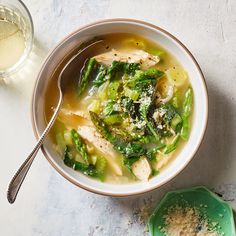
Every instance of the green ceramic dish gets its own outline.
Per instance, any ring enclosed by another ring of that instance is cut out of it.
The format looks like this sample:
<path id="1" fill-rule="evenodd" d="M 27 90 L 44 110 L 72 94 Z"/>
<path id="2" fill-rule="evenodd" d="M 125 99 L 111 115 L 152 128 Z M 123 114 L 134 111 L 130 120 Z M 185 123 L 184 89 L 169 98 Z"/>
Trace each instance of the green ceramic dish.
<path id="1" fill-rule="evenodd" d="M 161 228 L 165 226 L 165 219 L 162 217 L 167 214 L 169 207 L 177 205 L 182 206 L 187 206 L 194 207 L 198 208 L 201 214 L 205 215 L 210 222 L 218 222 L 217 226 L 217 230 L 220 235 L 231 236 L 235 236 L 235 228 L 232 209 L 229 205 L 216 195 L 204 187 L 199 187 L 190 188 L 176 191 L 168 192 L 158 205 L 150 217 L 148 224 L 149 231 L 151 236 L 166 236 L 162 231 L 161 233 Z"/>

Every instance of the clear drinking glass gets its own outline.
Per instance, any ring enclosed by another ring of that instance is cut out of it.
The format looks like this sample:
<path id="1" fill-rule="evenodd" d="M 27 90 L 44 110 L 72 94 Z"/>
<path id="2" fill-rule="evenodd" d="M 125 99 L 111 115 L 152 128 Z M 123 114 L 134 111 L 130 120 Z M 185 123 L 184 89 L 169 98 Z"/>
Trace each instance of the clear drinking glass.
<path id="1" fill-rule="evenodd" d="M 32 48 L 34 35 L 34 31 L 32 18 L 27 8 L 24 3 L 20 0 L 0 0 L 0 61 L 2 64 L 0 62 L 0 78 L 6 78 L 15 72 L 23 65 L 25 61 L 28 57 Z M 21 48 L 14 44 L 14 42 L 19 42 L 21 39 Z M 15 56 L 17 52 L 19 55 Z M 11 64 L 11 60 L 14 62 Z"/>

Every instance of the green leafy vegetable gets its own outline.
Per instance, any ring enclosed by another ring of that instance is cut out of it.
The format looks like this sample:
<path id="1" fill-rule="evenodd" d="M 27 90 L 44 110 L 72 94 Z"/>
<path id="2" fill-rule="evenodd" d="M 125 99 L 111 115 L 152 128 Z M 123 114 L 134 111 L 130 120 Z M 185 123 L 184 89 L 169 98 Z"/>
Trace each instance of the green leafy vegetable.
<path id="1" fill-rule="evenodd" d="M 83 142 L 81 137 L 80 136 L 76 131 L 77 130 L 72 129 L 71 132 L 71 137 L 74 144 L 76 148 L 76 149 L 80 155 L 81 155 L 85 162 L 86 163 L 88 164 L 89 163 L 88 160 L 88 155 L 86 146 Z"/>
<path id="2" fill-rule="evenodd" d="M 136 119 L 139 115 L 139 105 L 138 107 L 136 102 L 135 104 L 134 101 L 128 97 L 123 96 L 121 99 L 121 103 L 123 108 L 124 108 L 124 112 L 125 112 L 130 115 L 132 119 Z"/>
<path id="3" fill-rule="evenodd" d="M 176 115 L 177 114 L 178 114 L 176 110 L 173 106 L 174 105 L 169 104 L 166 104 L 162 105 L 162 106 L 158 108 L 158 110 L 162 115 L 163 113 L 163 119 L 165 123 L 170 124 L 170 123 L 172 120 Z"/>
<path id="4" fill-rule="evenodd" d="M 193 97 L 193 93 L 192 88 L 190 88 L 186 91 L 185 96 L 185 98 L 183 104 L 183 115 L 182 113 L 183 124 L 181 132 L 181 136 L 184 140 L 188 140 L 190 131 L 189 117 L 190 117 L 192 109 Z"/>
<path id="5" fill-rule="evenodd" d="M 134 88 L 139 91 L 142 92 L 143 92 L 143 89 L 144 85 L 149 85 L 153 83 L 156 84 L 157 80 L 157 79 L 161 78 L 164 74 L 165 73 L 161 71 L 154 68 L 151 68 L 144 71 L 138 70 L 135 71 L 135 74 L 133 78 L 132 78 L 128 81 L 128 85 L 130 88 Z"/>
<path id="6" fill-rule="evenodd" d="M 139 109 L 141 116 L 146 123 L 147 126 L 149 130 L 153 135 L 158 142 L 159 140 L 159 136 L 155 130 L 155 129 L 152 123 L 148 120 L 148 116 L 149 110 L 153 102 L 153 98 L 155 91 L 154 87 L 150 87 L 149 91 L 147 92 L 150 94 L 146 94 L 144 91 L 143 98 L 142 97 L 140 107 Z"/>
<path id="7" fill-rule="evenodd" d="M 128 158 L 135 157 L 139 157 L 146 154 L 146 150 L 143 146 L 139 144 L 134 142 L 130 142 L 130 143 L 125 144 L 127 145 L 119 146 L 118 149 L 119 151 Z"/>
<path id="8" fill-rule="evenodd" d="M 147 116 L 148 110 L 148 106 L 142 105 L 144 106 L 141 106 L 140 112 L 147 125 L 148 128 L 158 142 L 160 138 L 159 136 L 155 130 L 155 129 L 152 124 L 148 119 Z"/>
<path id="9" fill-rule="evenodd" d="M 122 74 L 127 74 L 134 75 L 135 71 L 140 69 L 140 65 L 137 63 L 129 63 L 118 61 L 113 61 L 110 68 L 109 67 L 107 75 L 108 73 L 109 78 L 115 78 L 116 73 L 120 73 L 120 76 L 124 75 Z"/>
<path id="10" fill-rule="evenodd" d="M 122 75 L 126 74 L 131 75 L 132 75 L 136 72 L 135 71 L 140 69 L 140 65 L 137 63 L 129 63 L 117 61 L 113 61 L 110 67 L 108 68 L 107 69 L 104 65 L 100 65 L 98 71 L 96 78 L 93 81 L 93 85 L 96 87 L 98 87 L 102 85 L 105 81 L 109 80 L 120 79 Z"/>
<path id="11" fill-rule="evenodd" d="M 139 135 L 139 136 L 134 138 L 136 142 L 137 140 L 137 142 L 142 144 L 155 143 L 156 141 L 155 137 L 152 136 L 154 135 L 148 135 L 144 136 L 143 134 L 143 136 Z"/>
<path id="12" fill-rule="evenodd" d="M 132 166 L 135 162 L 139 160 L 140 157 L 139 157 L 135 156 L 137 157 L 128 158 L 124 158 L 123 163 L 124 161 L 125 166 L 127 167 L 130 172 L 132 172 Z"/>
<path id="13" fill-rule="evenodd" d="M 103 110 L 104 116 L 108 116 L 112 114 L 116 113 L 115 105 L 116 103 L 115 102 L 110 100 L 111 101 L 108 101 Z"/>

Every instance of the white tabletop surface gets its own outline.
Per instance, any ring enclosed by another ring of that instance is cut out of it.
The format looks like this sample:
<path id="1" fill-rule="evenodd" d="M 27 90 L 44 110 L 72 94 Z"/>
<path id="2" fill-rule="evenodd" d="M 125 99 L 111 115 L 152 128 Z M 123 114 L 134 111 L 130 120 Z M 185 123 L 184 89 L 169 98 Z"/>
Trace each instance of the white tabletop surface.
<path id="1" fill-rule="evenodd" d="M 0 236 L 101 236 L 139 236 L 146 235 L 145 221 L 147 210 L 151 210 L 159 200 L 167 191 L 179 188 L 204 185 L 217 192 L 236 210 L 236 77 L 236 0 L 230 0 L 184 0 L 180 1 L 172 0 L 66 0 L 25 0 L 34 20 L 36 42 L 28 64 L 15 78 L 6 85 L 1 82 L 0 87 L 0 143 L 1 149 L 0 162 Z M 198 61 L 205 75 L 209 91 L 209 123 L 204 141 L 199 151 L 189 166 L 173 180 L 163 187 L 145 195 L 129 198 L 113 198 L 96 195 L 76 187 L 61 177 L 48 163 L 41 153 L 37 157 L 27 177 L 14 205 L 7 204 L 6 195 L 6 189 L 10 179 L 35 143 L 30 120 L 30 104 L 32 89 L 40 64 L 48 52 L 52 48 L 66 35 L 82 25 L 101 19 L 119 17 L 133 18 L 147 21 L 162 27 L 176 36 L 190 49 Z"/>

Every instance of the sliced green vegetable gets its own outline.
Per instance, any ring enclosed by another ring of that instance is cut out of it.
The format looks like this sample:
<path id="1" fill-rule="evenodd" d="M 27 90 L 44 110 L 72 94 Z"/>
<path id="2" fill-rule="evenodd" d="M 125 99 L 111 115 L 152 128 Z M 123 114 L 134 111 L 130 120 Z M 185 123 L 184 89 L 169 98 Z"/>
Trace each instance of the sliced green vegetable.
<path id="1" fill-rule="evenodd" d="M 182 121 L 183 123 L 181 116 L 179 114 L 175 114 L 175 115 L 171 121 L 171 123 L 170 123 L 172 128 L 177 132 L 180 132 L 182 127 Z"/>
<path id="2" fill-rule="evenodd" d="M 104 122 L 108 125 L 110 125 L 121 124 L 123 120 L 120 114 L 114 114 L 109 116 L 108 116 L 104 118 Z"/>
<path id="3" fill-rule="evenodd" d="M 179 90 L 175 91 L 173 97 L 171 101 L 172 104 L 177 110 L 180 106 L 181 102 L 181 96 L 180 92 L 177 91 Z"/>
<path id="4" fill-rule="evenodd" d="M 96 65 L 96 60 L 93 58 L 91 58 L 86 61 L 81 73 L 78 89 L 78 94 L 81 95 L 85 90 L 89 82 L 89 80 L 93 70 L 95 69 Z"/>
<path id="5" fill-rule="evenodd" d="M 81 155 L 87 165 L 89 163 L 88 160 L 88 155 L 86 146 L 83 142 L 81 137 L 80 136 L 76 131 L 77 130 L 72 129 L 71 132 L 71 138 L 73 142 L 78 153 Z"/>
<path id="6" fill-rule="evenodd" d="M 186 91 L 185 96 L 185 98 L 183 104 L 183 112 L 182 116 L 183 122 L 183 126 L 181 132 L 181 136 L 184 140 L 188 140 L 190 131 L 190 127 L 189 118 L 191 114 L 192 109 L 193 97 L 193 92 L 192 88 L 190 88 Z"/>
<path id="7" fill-rule="evenodd" d="M 124 94 L 127 98 L 128 97 L 134 101 L 136 101 L 137 100 L 139 96 L 139 92 L 135 90 L 130 89 L 127 87 L 125 87 L 124 90 Z"/>
<path id="8" fill-rule="evenodd" d="M 182 116 L 185 117 L 189 117 L 191 114 L 192 109 L 193 97 L 193 91 L 191 87 L 190 88 L 189 87 L 187 91 L 186 91 L 184 100 L 183 105 L 183 112 Z"/>
<path id="9" fill-rule="evenodd" d="M 177 147 L 177 145 L 180 139 L 180 134 L 177 134 L 172 141 L 171 144 L 167 145 L 164 151 L 164 154 L 168 154 L 175 150 Z"/>
<path id="10" fill-rule="evenodd" d="M 112 100 L 117 100 L 118 96 L 118 90 L 120 86 L 120 81 L 113 81 L 109 84 L 108 89 L 108 98 Z"/>
<path id="11" fill-rule="evenodd" d="M 97 159 L 95 165 L 96 170 L 98 174 L 100 180 L 103 181 L 105 180 L 105 173 L 107 165 L 107 160 L 102 156 L 97 156 Z"/>
<path id="12" fill-rule="evenodd" d="M 159 144 L 159 145 L 152 149 L 148 151 L 146 155 L 149 161 L 155 160 L 156 159 L 156 155 L 158 151 L 166 147 L 166 144 Z"/>
<path id="13" fill-rule="evenodd" d="M 190 123 L 188 118 L 183 117 L 183 125 L 181 131 L 181 138 L 186 141 L 188 140 L 190 133 Z"/>
<path id="14" fill-rule="evenodd" d="M 72 154 L 71 156 L 70 150 L 68 146 L 65 147 L 64 156 L 64 164 L 71 168 L 72 168 L 81 172 L 86 175 L 93 177 L 99 177 L 99 174 L 94 165 L 90 165 L 76 161 L 73 159 L 72 158 Z"/>

